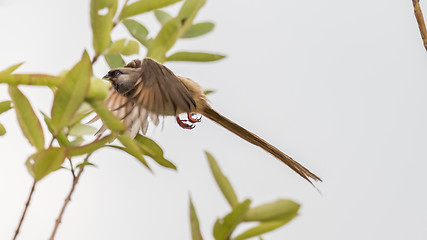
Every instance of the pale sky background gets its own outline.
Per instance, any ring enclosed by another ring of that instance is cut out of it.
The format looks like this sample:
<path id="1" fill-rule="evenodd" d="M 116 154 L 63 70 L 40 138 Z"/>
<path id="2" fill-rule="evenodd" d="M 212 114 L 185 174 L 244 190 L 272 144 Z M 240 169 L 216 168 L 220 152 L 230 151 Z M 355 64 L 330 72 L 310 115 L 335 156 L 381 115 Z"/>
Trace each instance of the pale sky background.
<path id="1" fill-rule="evenodd" d="M 202 50 L 227 54 L 227 59 L 213 63 L 166 63 L 175 73 L 192 78 L 206 88 L 218 90 L 210 98 L 215 109 L 274 144 L 324 179 L 317 185 L 323 195 L 319 194 L 312 186 L 270 155 L 247 143 L 205 118 L 191 131 L 180 129 L 173 118 L 166 119 L 164 128 L 148 132 L 163 148 L 167 157 L 179 167 L 178 173 L 151 164 L 156 174 L 150 174 L 136 159 L 111 149 L 100 150 L 91 159 L 99 168 L 87 168 L 67 210 L 57 236 L 60 240 L 127 239 L 190 239 L 188 201 L 190 192 L 197 211 L 205 239 L 212 239 L 213 222 L 230 210 L 213 179 L 203 152 L 207 150 L 213 154 L 235 188 L 240 199 L 250 197 L 255 205 L 281 198 L 290 198 L 302 204 L 299 216 L 284 228 L 263 236 L 265 240 L 280 239 L 308 240 L 312 239 L 345 240 L 376 239 L 427 239 L 427 198 L 425 174 L 427 166 L 427 54 L 422 45 L 410 0 L 364 0 L 354 1 L 332 0 L 281 1 L 267 0 L 208 0 L 195 22 L 210 20 L 217 24 L 213 33 L 191 40 L 180 40 L 172 50 Z M 39 72 L 53 74 L 72 67 L 78 60 L 86 47 L 93 56 L 89 15 L 89 1 L 41 0 L 0 0 L 1 43 L 0 48 L 0 69 L 25 60 L 18 72 Z M 17 124 L 14 110 L 0 116 L 8 132 L 6 136 L 0 137 L 0 239 L 11 239 L 23 209 L 32 180 L 24 165 L 25 160 L 34 150 L 23 136 Z M 45 240 L 49 237 L 72 180 L 70 173 L 62 170 L 47 177 L 38 184 L 19 239 Z M 36 109 L 50 112 L 52 93 L 40 87 L 21 87 Z M 155 34 L 160 27 L 150 13 L 138 18 Z M 102 58 L 94 67 L 95 76 L 101 77 L 109 70 Z M 113 31 L 113 40 L 129 36 L 122 26 Z M 0 85 L 0 101 L 9 99 L 6 85 Z M 176 14 L 180 4 L 167 10 Z M 126 60 L 145 56 L 143 52 Z"/>

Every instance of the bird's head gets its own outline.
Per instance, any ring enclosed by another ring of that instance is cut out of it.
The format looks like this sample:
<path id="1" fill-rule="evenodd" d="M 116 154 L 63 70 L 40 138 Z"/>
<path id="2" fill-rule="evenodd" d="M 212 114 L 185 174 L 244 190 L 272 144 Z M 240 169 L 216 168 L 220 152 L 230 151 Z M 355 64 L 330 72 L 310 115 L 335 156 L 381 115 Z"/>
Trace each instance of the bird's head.
<path id="1" fill-rule="evenodd" d="M 129 92 L 134 88 L 137 81 L 141 74 L 141 70 L 142 69 L 138 68 L 120 67 L 122 68 L 115 68 L 110 70 L 110 71 L 102 78 L 110 81 L 117 92 L 124 95 Z"/>

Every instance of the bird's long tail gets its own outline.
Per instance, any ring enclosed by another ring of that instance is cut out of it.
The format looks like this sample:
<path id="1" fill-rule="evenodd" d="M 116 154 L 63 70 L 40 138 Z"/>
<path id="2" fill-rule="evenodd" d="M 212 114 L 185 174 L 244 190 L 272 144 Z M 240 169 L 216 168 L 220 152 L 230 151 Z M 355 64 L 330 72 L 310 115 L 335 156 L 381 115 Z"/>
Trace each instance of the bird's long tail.
<path id="1" fill-rule="evenodd" d="M 312 184 L 310 178 L 316 181 L 322 181 L 320 178 L 300 164 L 284 153 L 275 147 L 256 135 L 223 116 L 211 108 L 206 106 L 201 112 L 203 115 L 217 123 L 247 141 L 255 145 L 260 147 L 271 154 L 284 163 L 301 176 Z"/>

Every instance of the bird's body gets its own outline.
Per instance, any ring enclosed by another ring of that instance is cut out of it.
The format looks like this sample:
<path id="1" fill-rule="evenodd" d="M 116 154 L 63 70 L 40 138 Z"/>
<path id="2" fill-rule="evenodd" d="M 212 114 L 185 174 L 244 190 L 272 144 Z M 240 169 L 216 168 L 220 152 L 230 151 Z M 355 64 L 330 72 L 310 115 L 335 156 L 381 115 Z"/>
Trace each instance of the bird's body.
<path id="1" fill-rule="evenodd" d="M 155 125 L 159 125 L 159 117 L 164 116 L 177 116 L 182 113 L 188 113 L 189 121 L 193 123 L 198 120 L 191 119 L 191 113 L 198 113 L 212 120 L 247 141 L 265 150 L 283 162 L 305 179 L 311 183 L 311 179 L 321 182 L 321 179 L 278 149 L 259 137 L 220 114 L 213 109 L 208 102 L 202 88 L 195 82 L 188 78 L 176 76 L 173 72 L 163 65 L 150 58 L 145 58 L 141 61 L 135 59 L 124 67 L 111 69 L 104 78 L 112 81 L 112 88 L 106 100 L 107 105 L 117 117 L 123 120 L 128 129 L 129 134 L 133 137 L 137 134 L 140 128 L 145 135 L 148 127 L 149 117 Z M 177 117 L 178 123 L 185 128 L 192 128 L 192 125 L 185 124 Z M 104 125 L 99 132 L 103 132 L 106 128 Z"/>

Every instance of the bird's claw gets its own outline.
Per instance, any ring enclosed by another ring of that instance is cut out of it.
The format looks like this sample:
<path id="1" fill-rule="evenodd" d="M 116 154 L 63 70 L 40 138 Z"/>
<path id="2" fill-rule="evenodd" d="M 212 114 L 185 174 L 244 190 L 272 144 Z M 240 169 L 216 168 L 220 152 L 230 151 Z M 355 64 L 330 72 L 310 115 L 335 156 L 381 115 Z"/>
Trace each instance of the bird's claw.
<path id="1" fill-rule="evenodd" d="M 188 121 L 192 123 L 196 123 L 201 121 L 202 115 L 198 116 L 200 117 L 194 118 L 194 116 L 197 116 L 197 113 L 192 113 L 188 112 L 187 115 Z"/>
<path id="2" fill-rule="evenodd" d="M 179 126 L 183 128 L 184 129 L 193 129 L 195 127 L 195 123 L 200 122 L 201 120 L 201 116 L 197 118 L 194 118 L 194 115 L 196 115 L 196 113 L 187 113 L 187 116 L 188 120 L 184 120 L 182 119 L 178 116 L 176 116 L 176 120 Z"/>

